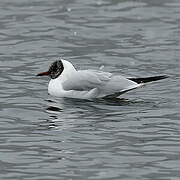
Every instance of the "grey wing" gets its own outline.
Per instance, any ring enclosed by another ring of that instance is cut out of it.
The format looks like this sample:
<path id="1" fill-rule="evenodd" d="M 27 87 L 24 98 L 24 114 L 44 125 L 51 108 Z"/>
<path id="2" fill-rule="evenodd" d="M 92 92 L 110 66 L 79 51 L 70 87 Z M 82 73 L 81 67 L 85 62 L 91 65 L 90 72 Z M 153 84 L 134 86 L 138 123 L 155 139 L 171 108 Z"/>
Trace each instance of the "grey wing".
<path id="1" fill-rule="evenodd" d="M 107 83 L 110 79 L 112 75 L 111 73 L 101 71 L 91 70 L 82 70 L 73 73 L 71 78 L 62 83 L 64 89 L 67 90 L 88 90 L 96 88 L 99 88 Z"/>
<path id="2" fill-rule="evenodd" d="M 112 98 L 120 96 L 122 94 L 137 88 L 142 86 L 144 84 L 137 84 L 137 83 L 130 80 L 123 76 L 117 75 L 119 76 L 113 76 L 109 82 L 105 85 L 104 90 L 107 95 L 106 94 L 105 98 Z"/>

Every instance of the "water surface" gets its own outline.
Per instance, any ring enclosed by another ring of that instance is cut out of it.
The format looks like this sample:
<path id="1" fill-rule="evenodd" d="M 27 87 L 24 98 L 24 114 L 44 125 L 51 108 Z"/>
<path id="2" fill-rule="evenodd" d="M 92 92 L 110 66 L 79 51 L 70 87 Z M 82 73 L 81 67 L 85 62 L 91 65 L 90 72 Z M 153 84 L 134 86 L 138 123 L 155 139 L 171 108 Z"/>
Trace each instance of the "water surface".
<path id="1" fill-rule="evenodd" d="M 179 36 L 180 4 L 179 0 L 150 0 L 127 1 L 123 0 L 94 0 L 90 1 L 86 0 L 62 1 L 55 0 L 49 1 L 34 0 L 32 1 L 8 0 L 0 2 L 0 81 L 1 85 L 0 94 L 0 179 L 35 180 L 94 179 L 153 180 L 176 180 L 180 178 L 180 130 L 179 97 L 180 87 L 179 80 L 180 56 L 179 52 L 180 40 Z M 84 100 L 50 97 L 47 92 L 48 78 L 39 79 L 35 75 L 40 72 L 46 70 L 52 61 L 61 57 L 69 60 L 79 69 L 85 69 L 90 68 L 97 69 L 103 65 L 106 71 L 132 76 L 144 76 L 166 74 L 171 78 L 159 82 L 155 82 L 144 87 L 123 95 L 121 100 Z"/>

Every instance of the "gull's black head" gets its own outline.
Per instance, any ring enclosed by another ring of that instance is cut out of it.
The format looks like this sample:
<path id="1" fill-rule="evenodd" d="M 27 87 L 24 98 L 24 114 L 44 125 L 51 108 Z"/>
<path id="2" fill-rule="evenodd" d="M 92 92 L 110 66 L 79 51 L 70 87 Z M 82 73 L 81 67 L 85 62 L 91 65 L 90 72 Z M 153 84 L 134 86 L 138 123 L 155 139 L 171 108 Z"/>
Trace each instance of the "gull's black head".
<path id="1" fill-rule="evenodd" d="M 56 60 L 58 61 L 53 62 L 49 68 L 50 69 L 46 72 L 43 72 L 36 75 L 38 76 L 42 76 L 47 75 L 51 77 L 53 79 L 55 79 L 63 72 L 64 68 L 63 64 L 61 60 Z"/>
<path id="2" fill-rule="evenodd" d="M 53 79 L 55 79 L 63 72 L 64 68 L 63 64 L 61 60 L 60 60 L 53 62 L 49 68 L 48 73 L 49 71 L 49 76 Z"/>

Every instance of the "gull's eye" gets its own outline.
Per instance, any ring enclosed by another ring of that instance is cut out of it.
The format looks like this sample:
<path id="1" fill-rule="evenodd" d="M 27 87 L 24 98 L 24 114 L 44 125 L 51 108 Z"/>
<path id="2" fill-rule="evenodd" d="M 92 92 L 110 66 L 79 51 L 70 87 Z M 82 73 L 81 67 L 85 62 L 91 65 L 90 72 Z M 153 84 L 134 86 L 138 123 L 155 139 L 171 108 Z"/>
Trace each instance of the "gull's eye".
<path id="1" fill-rule="evenodd" d="M 57 62 L 56 62 L 52 63 L 52 64 L 49 69 L 49 71 L 54 72 L 57 70 Z"/>
<path id="2" fill-rule="evenodd" d="M 57 69 L 57 64 L 53 66 L 53 71 L 55 72 Z"/>

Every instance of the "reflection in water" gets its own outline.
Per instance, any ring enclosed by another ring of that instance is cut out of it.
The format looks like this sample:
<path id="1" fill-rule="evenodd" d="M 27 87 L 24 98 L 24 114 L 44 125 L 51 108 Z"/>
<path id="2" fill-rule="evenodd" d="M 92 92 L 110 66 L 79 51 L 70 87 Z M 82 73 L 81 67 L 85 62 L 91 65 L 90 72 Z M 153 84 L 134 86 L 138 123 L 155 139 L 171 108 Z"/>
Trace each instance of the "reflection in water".
<path id="1" fill-rule="evenodd" d="M 57 108 L 59 107 L 50 106 L 45 110 L 50 111 L 54 111 L 59 112 L 63 109 Z"/>
<path id="2" fill-rule="evenodd" d="M 47 104 L 46 112 L 48 113 L 49 117 L 48 119 L 43 121 L 40 126 L 44 128 L 49 128 L 62 129 L 70 127 L 75 123 L 72 122 L 84 119 L 84 123 L 88 120 L 92 122 L 92 124 L 96 124 L 106 122 L 104 123 L 116 121 L 121 121 L 121 119 L 117 117 L 124 117 L 130 114 L 133 114 L 138 110 L 134 109 L 138 106 L 141 107 L 146 106 L 146 108 L 141 111 L 145 111 L 147 109 L 147 105 L 150 106 L 155 106 L 154 102 L 148 102 L 141 100 L 129 100 L 124 98 L 102 99 L 94 99 L 90 100 L 65 98 L 52 98 L 52 97 L 45 101 Z M 112 119 L 113 115 L 115 118 Z M 128 110 L 128 114 L 126 114 L 127 112 Z"/>

